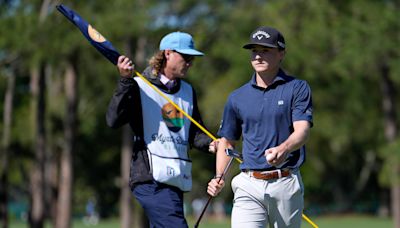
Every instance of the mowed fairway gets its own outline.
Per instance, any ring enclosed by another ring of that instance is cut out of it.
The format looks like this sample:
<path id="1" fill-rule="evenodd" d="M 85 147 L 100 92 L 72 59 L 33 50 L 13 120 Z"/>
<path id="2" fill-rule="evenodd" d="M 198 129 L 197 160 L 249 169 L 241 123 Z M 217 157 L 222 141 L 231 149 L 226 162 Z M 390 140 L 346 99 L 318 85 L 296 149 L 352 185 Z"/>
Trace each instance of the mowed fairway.
<path id="1" fill-rule="evenodd" d="M 371 228 L 375 227 L 384 228 L 388 228 L 393 227 L 393 221 L 389 218 L 381 218 L 369 216 L 353 216 L 348 215 L 344 216 L 327 216 L 315 218 L 311 218 L 319 227 L 324 228 L 332 228 L 336 227 L 345 228 L 356 228 L 360 227 L 365 228 Z M 302 228 L 313 227 L 305 223 L 303 221 Z"/>
<path id="2" fill-rule="evenodd" d="M 356 228 L 360 227 L 365 228 L 388 228 L 393 227 L 392 219 L 388 218 L 379 218 L 371 216 L 353 215 L 348 215 L 344 216 L 325 216 L 313 218 L 315 217 L 312 217 L 309 218 L 321 228 Z M 202 220 L 199 227 L 210 228 L 226 228 L 230 227 L 229 221 L 222 222 L 212 221 L 202 218 L 206 220 Z M 302 228 L 314 228 L 303 219 Z M 196 221 L 189 220 L 189 227 L 193 227 L 193 226 Z"/>
<path id="3" fill-rule="evenodd" d="M 369 216 L 349 215 L 344 216 L 331 216 L 313 217 L 309 217 L 321 228 L 356 228 L 360 227 L 365 228 L 388 228 L 393 227 L 392 220 L 388 218 L 386 219 Z M 98 225 L 94 226 L 87 226 L 80 220 L 75 220 L 73 224 L 73 228 L 86 228 L 90 227 L 99 228 L 113 228 L 120 227 L 119 219 L 110 219 L 108 220 L 102 220 Z M 229 220 L 223 221 L 218 222 L 204 217 L 201 222 L 199 227 L 208 228 L 229 228 L 230 224 Z M 11 228 L 24 228 L 28 227 L 26 223 L 15 222 L 10 225 Z M 196 222 L 194 218 L 189 218 L 189 227 L 193 227 L 195 222 Z M 312 228 L 312 226 L 303 220 L 302 228 Z M 47 225 L 46 227 L 50 228 L 52 226 Z"/>

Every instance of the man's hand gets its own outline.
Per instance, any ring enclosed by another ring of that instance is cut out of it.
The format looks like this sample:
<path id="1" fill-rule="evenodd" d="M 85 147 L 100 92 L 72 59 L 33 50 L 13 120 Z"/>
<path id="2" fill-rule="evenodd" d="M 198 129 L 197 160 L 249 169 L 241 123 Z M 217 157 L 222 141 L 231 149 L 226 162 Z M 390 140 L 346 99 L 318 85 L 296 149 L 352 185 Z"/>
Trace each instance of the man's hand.
<path id="1" fill-rule="evenodd" d="M 288 151 L 284 148 L 285 147 L 281 145 L 279 146 L 270 148 L 266 150 L 265 149 L 265 154 L 267 163 L 273 166 L 277 166 L 284 162 L 286 160 L 288 153 Z"/>
<path id="2" fill-rule="evenodd" d="M 218 139 L 213 141 L 209 144 L 209 152 L 213 153 L 214 155 L 217 151 L 220 139 Z"/>
<path id="3" fill-rule="evenodd" d="M 268 163 L 273 166 L 278 166 L 284 162 L 289 154 L 290 153 L 300 148 L 306 143 L 309 134 L 309 130 L 311 126 L 309 122 L 305 120 L 302 120 L 293 122 L 294 132 L 289 136 L 287 140 L 282 143 L 278 146 L 265 150 L 265 154 L 267 162 Z"/>
<path id="4" fill-rule="evenodd" d="M 134 66 L 132 62 L 128 57 L 121 55 L 118 59 L 117 66 L 119 73 L 121 77 L 127 78 L 132 76 L 134 72 Z"/>
<path id="5" fill-rule="evenodd" d="M 214 197 L 217 196 L 222 189 L 225 185 L 225 184 L 224 180 L 219 177 L 218 177 L 211 179 L 211 180 L 208 184 L 207 192 L 209 195 Z"/>

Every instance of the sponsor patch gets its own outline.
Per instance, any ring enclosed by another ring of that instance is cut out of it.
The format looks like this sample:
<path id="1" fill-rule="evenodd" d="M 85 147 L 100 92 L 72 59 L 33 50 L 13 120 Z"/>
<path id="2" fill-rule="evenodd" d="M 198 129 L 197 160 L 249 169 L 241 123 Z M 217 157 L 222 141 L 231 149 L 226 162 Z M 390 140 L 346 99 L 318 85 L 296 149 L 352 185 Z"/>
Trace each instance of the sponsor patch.
<path id="1" fill-rule="evenodd" d="M 167 126 L 170 131 L 174 132 L 178 132 L 184 125 L 183 113 L 182 113 L 174 107 L 171 103 L 166 103 L 162 108 L 162 115 L 163 119 Z"/>

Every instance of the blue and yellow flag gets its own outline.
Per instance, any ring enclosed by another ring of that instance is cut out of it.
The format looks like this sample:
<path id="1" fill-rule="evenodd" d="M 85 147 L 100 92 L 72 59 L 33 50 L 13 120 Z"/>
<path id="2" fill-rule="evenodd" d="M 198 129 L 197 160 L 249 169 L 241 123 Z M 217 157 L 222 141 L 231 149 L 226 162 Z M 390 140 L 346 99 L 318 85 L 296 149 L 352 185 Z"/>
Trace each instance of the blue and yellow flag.
<path id="1" fill-rule="evenodd" d="M 108 41 L 95 29 L 78 14 L 64 5 L 60 4 L 55 7 L 68 19 L 75 25 L 79 28 L 82 33 L 91 44 L 110 61 L 115 65 L 117 64 L 118 58 L 120 55 L 116 49 L 112 46 L 111 42 Z"/>

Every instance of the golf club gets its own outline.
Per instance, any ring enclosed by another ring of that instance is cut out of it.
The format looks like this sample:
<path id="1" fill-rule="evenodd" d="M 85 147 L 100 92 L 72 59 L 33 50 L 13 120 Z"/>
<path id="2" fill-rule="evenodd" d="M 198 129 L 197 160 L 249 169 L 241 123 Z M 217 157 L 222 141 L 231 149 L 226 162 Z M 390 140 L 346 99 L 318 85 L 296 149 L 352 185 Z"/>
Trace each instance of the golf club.
<path id="1" fill-rule="evenodd" d="M 218 181 L 218 183 L 223 179 L 228 171 L 233 159 L 237 159 L 242 160 L 241 157 L 241 155 L 237 152 L 231 149 L 226 149 L 225 151 L 228 156 L 230 156 L 230 159 L 221 176 Z M 207 208 L 213 197 L 211 196 L 210 195 L 197 221 L 194 226 L 196 228 L 198 227 L 203 216 Z"/>

